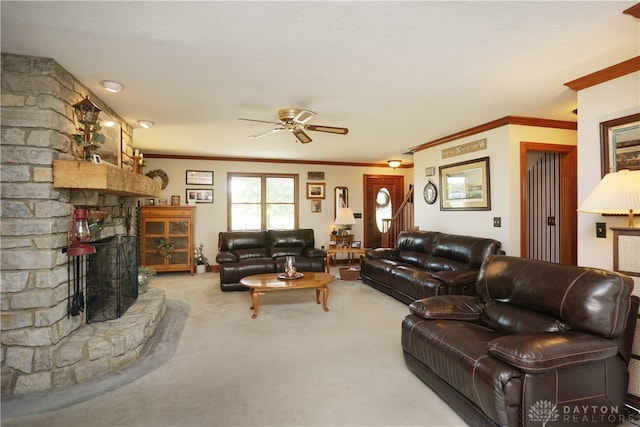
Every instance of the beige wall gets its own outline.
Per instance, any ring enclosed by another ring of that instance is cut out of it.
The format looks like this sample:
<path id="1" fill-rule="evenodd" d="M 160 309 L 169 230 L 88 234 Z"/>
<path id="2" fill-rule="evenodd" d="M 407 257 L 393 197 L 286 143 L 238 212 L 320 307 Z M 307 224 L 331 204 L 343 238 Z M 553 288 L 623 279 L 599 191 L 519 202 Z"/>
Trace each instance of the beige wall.
<path id="1" fill-rule="evenodd" d="M 204 244 L 206 255 L 213 264 L 217 252 L 218 232 L 227 230 L 227 172 L 286 173 L 299 173 L 299 224 L 301 228 L 312 228 L 315 232 L 316 247 L 328 246 L 334 218 L 332 190 L 337 186 L 348 186 L 350 206 L 355 213 L 363 212 L 363 174 L 404 175 L 406 190 L 413 181 L 413 170 L 409 168 L 374 167 L 296 164 L 284 163 L 178 159 L 161 159 L 147 158 L 144 173 L 160 168 L 167 173 L 169 180 L 167 188 L 162 191 L 161 197 L 170 200 L 171 195 L 180 195 L 182 204 L 185 203 L 185 188 L 214 188 L 214 204 L 197 203 L 196 216 L 196 244 Z M 310 201 L 306 199 L 307 171 L 321 171 L 325 173 L 325 180 L 312 182 L 326 182 L 326 198 L 322 203 L 322 212 L 312 214 Z M 186 170 L 201 170 L 214 171 L 214 186 L 186 186 L 185 181 Z M 355 240 L 363 240 L 363 219 L 356 219 L 356 224 L 353 229 Z"/>
<path id="2" fill-rule="evenodd" d="M 578 206 L 582 203 L 601 179 L 600 122 L 626 116 L 640 112 L 640 71 L 631 74 L 579 91 L 578 96 L 579 121 L 578 128 Z M 605 222 L 608 228 L 613 227 L 627 227 L 626 217 L 604 217 L 598 214 L 578 213 L 578 264 L 581 265 L 609 269 L 613 269 L 613 233 L 608 229 L 606 239 L 595 237 L 595 222 Z"/>
<path id="3" fill-rule="evenodd" d="M 417 195 L 415 208 L 416 223 L 421 229 L 491 238 L 499 240 L 508 255 L 520 256 L 520 142 L 576 145 L 576 131 L 517 125 L 507 125 L 414 153 L 414 177 Z M 441 166 L 489 156 L 490 164 L 491 211 L 440 211 L 441 196 L 438 169 Z M 487 139 L 487 149 L 442 159 L 442 150 L 481 139 Z M 429 178 L 439 190 L 438 199 L 434 205 L 428 205 L 422 197 L 422 191 Z M 429 177 L 425 176 L 425 167 L 435 167 L 436 175 Z M 502 223 L 500 229 L 493 226 L 493 217 L 500 217 Z"/>

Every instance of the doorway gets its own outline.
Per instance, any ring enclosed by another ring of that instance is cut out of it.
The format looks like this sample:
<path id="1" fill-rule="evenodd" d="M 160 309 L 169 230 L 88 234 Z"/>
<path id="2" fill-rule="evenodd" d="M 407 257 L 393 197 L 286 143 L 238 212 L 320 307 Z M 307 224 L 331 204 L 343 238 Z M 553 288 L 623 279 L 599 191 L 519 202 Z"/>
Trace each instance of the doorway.
<path id="1" fill-rule="evenodd" d="M 521 257 L 571 265 L 577 264 L 577 147 L 572 145 L 563 145 L 521 142 L 520 158 L 521 208 Z"/>
<path id="2" fill-rule="evenodd" d="M 382 219 L 391 219 L 403 201 L 404 195 L 404 176 L 386 175 L 364 175 L 364 247 L 372 248 L 381 247 L 383 227 Z"/>

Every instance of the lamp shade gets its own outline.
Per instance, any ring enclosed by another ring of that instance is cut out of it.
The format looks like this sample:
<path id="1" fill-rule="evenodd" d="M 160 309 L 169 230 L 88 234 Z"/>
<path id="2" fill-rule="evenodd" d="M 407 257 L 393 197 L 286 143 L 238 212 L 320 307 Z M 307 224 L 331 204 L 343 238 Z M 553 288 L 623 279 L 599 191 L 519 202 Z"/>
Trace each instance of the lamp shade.
<path id="1" fill-rule="evenodd" d="M 622 171 L 610 173 L 605 176 L 578 208 L 579 212 L 597 213 L 606 214 L 629 214 L 629 227 L 633 227 L 633 217 L 634 213 L 640 213 L 640 170 L 631 171 L 629 170 L 622 170 Z"/>
<path id="2" fill-rule="evenodd" d="M 348 208 L 341 208 L 339 209 L 336 217 L 334 223 L 340 225 L 351 225 L 355 224 L 355 219 L 353 213 L 351 209 L 347 207 Z"/>

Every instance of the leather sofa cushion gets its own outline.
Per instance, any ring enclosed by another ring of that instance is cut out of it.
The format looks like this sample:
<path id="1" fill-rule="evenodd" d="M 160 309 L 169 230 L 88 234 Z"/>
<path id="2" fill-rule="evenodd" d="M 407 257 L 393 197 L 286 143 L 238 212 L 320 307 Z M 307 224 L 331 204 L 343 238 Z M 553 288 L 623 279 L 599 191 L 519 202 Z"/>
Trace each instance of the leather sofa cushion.
<path id="1" fill-rule="evenodd" d="M 234 251 L 238 257 L 239 260 L 244 260 L 256 258 L 265 258 L 270 257 L 266 248 L 262 248 L 256 247 L 257 248 L 243 249 L 237 249 Z"/>
<path id="2" fill-rule="evenodd" d="M 219 252 L 216 256 L 216 262 L 220 264 L 221 263 L 234 263 L 239 261 L 239 259 L 237 255 L 231 252 L 226 251 L 224 252 Z"/>
<path id="3" fill-rule="evenodd" d="M 225 251 L 232 251 L 234 252 L 240 249 L 258 248 L 267 246 L 267 231 L 250 231 L 244 232 L 234 231 L 232 232 L 219 232 L 218 249 L 220 252 Z"/>
<path id="4" fill-rule="evenodd" d="M 432 278 L 431 272 L 417 267 L 400 265 L 390 270 L 391 279 L 389 283 L 392 288 L 401 293 L 412 297 L 420 299 L 428 297 L 447 293 L 447 287 L 440 281 Z"/>
<path id="5" fill-rule="evenodd" d="M 399 252 L 397 249 L 383 248 L 372 249 L 366 250 L 366 257 L 372 259 L 381 259 L 398 260 Z"/>
<path id="6" fill-rule="evenodd" d="M 427 298 L 415 301 L 409 305 L 410 312 L 415 315 L 425 319 L 438 319 L 461 320 L 473 321 L 479 319 L 484 305 L 477 297 L 457 295 L 453 297 L 444 295 L 437 298 Z"/>
<path id="7" fill-rule="evenodd" d="M 414 251 L 400 251 L 398 255 L 398 261 L 402 262 L 422 268 L 427 268 L 428 261 L 431 255 L 420 252 Z"/>
<path id="8" fill-rule="evenodd" d="M 486 303 L 496 300 L 543 314 L 558 319 L 570 330 L 591 333 L 609 338 L 616 337 L 622 333 L 630 307 L 630 294 L 634 284 L 630 277 L 603 270 L 550 263 L 515 257 L 500 255 L 491 255 L 482 266 L 477 281 L 477 291 L 480 298 Z M 515 323 L 519 320 L 506 318 L 501 321 Z"/>
<path id="9" fill-rule="evenodd" d="M 502 360 L 525 372 L 546 372 L 553 369 L 562 368 L 593 361 L 602 360 L 614 356 L 618 353 L 618 346 L 615 341 L 589 334 L 574 332 L 567 332 L 563 333 L 540 333 L 508 335 L 495 339 L 488 343 L 488 353 L 493 356 Z"/>
<path id="10" fill-rule="evenodd" d="M 297 229 L 295 230 L 269 230 L 268 234 L 271 246 L 274 247 L 314 247 L 313 229 Z"/>
<path id="11" fill-rule="evenodd" d="M 440 234 L 439 232 L 421 231 L 401 231 L 398 236 L 396 248 L 401 251 L 412 251 L 430 254 L 433 250 L 436 240 Z"/>
<path id="12" fill-rule="evenodd" d="M 496 301 L 493 301 L 486 304 L 481 316 L 481 323 L 490 328 L 505 334 L 517 334 L 537 332 L 557 332 L 567 330 L 566 326 L 558 319 L 552 318 L 543 314 L 505 303 Z"/>
<path id="13" fill-rule="evenodd" d="M 479 268 L 487 257 L 492 254 L 497 253 L 501 246 L 500 242 L 490 239 L 466 236 L 447 234 L 442 234 L 437 238 L 437 243 L 433 250 L 433 257 L 444 258 L 458 261 L 466 265 L 470 268 Z"/>
<path id="14" fill-rule="evenodd" d="M 508 425 L 509 406 L 519 405 L 522 394 L 522 373 L 512 366 L 495 357 L 487 357 L 487 343 L 500 337 L 499 333 L 477 324 L 464 321 L 446 320 L 425 320 L 410 314 L 405 317 L 402 324 L 402 336 L 401 340 L 403 349 L 429 368 L 444 381 L 479 407 L 493 420 L 499 425 Z"/>
<path id="15" fill-rule="evenodd" d="M 469 267 L 468 263 L 456 260 L 456 259 L 441 257 L 433 255 L 429 259 L 426 265 L 427 269 L 435 271 L 445 271 L 464 270 Z"/>
<path id="16" fill-rule="evenodd" d="M 274 257 L 296 256 L 300 256 L 302 253 L 303 247 L 299 246 L 295 246 L 289 247 L 281 246 L 277 247 L 275 246 L 270 248 L 270 256 L 276 258 Z"/>
<path id="17" fill-rule="evenodd" d="M 375 281 L 389 285 L 390 275 L 391 270 L 399 265 L 396 261 L 384 259 L 378 259 L 364 258 L 361 262 L 361 275 L 365 275 Z"/>

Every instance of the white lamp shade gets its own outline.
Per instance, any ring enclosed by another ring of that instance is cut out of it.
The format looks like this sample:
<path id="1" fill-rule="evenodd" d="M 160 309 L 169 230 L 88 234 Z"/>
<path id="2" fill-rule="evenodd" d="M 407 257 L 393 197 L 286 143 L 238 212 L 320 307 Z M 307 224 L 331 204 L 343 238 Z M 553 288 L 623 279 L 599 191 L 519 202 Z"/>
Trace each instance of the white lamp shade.
<path id="1" fill-rule="evenodd" d="M 607 174 L 598 184 L 591 193 L 583 202 L 578 209 L 579 212 L 583 212 L 607 214 L 626 214 L 630 215 L 630 224 L 632 224 L 633 213 L 640 213 L 640 170 L 633 171 L 627 170 Z"/>
<path id="2" fill-rule="evenodd" d="M 340 208 L 335 219 L 334 223 L 340 225 L 351 225 L 355 224 L 355 219 L 352 210 L 349 208 Z"/>

